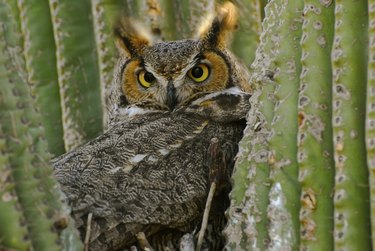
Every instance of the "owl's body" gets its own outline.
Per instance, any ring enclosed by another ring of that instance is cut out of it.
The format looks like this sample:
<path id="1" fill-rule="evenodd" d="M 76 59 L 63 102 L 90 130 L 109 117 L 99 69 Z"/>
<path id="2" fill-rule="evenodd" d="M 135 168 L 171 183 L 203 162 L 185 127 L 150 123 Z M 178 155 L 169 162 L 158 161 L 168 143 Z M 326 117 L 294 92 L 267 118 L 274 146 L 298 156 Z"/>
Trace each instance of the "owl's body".
<path id="1" fill-rule="evenodd" d="M 224 124 L 190 113 L 167 112 L 150 114 L 119 123 L 101 136 L 82 147 L 57 159 L 54 164 L 57 171 L 56 175 L 73 208 L 73 215 L 84 234 L 88 213 L 93 213 L 94 220 L 91 229 L 92 250 L 116 250 L 121 247 L 136 242 L 135 234 L 141 231 L 148 235 L 167 228 L 172 228 L 187 233 L 192 232 L 201 220 L 209 186 L 209 167 L 207 152 L 212 137 L 218 138 L 221 148 L 227 152 L 228 160 L 233 159 L 237 150 L 237 143 L 241 136 L 245 121 L 237 121 Z"/>
<path id="2" fill-rule="evenodd" d="M 71 152 L 61 156 L 53 161 L 56 176 L 72 208 L 72 214 L 83 236 L 87 230 L 87 215 L 92 213 L 90 240 L 90 250 L 120 250 L 135 244 L 137 232 L 144 232 L 155 249 L 177 248 L 183 234 L 199 230 L 210 184 L 214 180 L 221 183 L 214 199 L 209 221 L 212 234 L 208 234 L 210 250 L 219 250 L 224 243 L 220 231 L 224 222 L 224 211 L 228 203 L 227 194 L 230 187 L 229 180 L 242 132 L 246 124 L 245 117 L 250 107 L 249 100 L 250 94 L 243 91 L 247 83 L 245 77 L 231 55 L 225 48 L 226 32 L 232 28 L 231 8 L 214 20 L 209 29 L 203 33 L 199 39 L 157 43 L 153 44 L 144 36 L 136 32 L 136 28 L 125 22 L 116 29 L 117 42 L 121 55 L 116 72 L 113 86 L 109 99 L 110 120 L 107 131 L 102 135 Z M 216 143 L 216 151 L 210 151 L 213 137 Z M 218 165 L 222 169 L 218 172 L 214 170 Z"/>

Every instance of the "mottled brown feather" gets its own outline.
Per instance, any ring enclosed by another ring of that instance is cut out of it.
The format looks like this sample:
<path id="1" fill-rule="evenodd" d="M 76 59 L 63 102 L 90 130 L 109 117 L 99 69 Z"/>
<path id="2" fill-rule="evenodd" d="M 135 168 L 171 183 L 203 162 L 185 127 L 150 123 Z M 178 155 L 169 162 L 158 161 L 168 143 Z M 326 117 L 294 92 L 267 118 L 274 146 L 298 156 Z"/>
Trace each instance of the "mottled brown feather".
<path id="1" fill-rule="evenodd" d="M 200 37 L 196 39 L 154 43 L 152 38 L 137 25 L 127 19 L 122 19 L 114 29 L 115 39 L 120 55 L 108 99 L 109 122 L 106 130 L 102 135 L 78 148 L 53 160 L 56 177 L 66 195 L 66 199 L 72 210 L 72 215 L 83 238 L 87 228 L 86 224 L 88 215 L 92 214 L 92 220 L 89 249 L 94 251 L 121 250 L 136 243 L 136 235 L 142 231 L 155 250 L 177 249 L 181 235 L 198 231 L 212 177 L 212 173 L 220 173 L 218 194 L 214 198 L 207 231 L 205 245 L 211 250 L 222 250 L 224 240 L 221 231 L 225 222 L 224 212 L 228 205 L 229 179 L 233 166 L 234 159 L 245 124 L 246 113 L 250 108 L 249 100 L 251 89 L 248 83 L 248 73 L 226 47 L 228 39 L 235 26 L 236 13 L 233 4 L 227 3 L 219 9 L 216 17 Z M 209 76 L 201 82 L 194 81 L 188 74 L 189 70 L 202 63 L 209 67 Z M 153 77 L 149 87 L 141 86 L 139 82 L 139 72 L 147 72 Z M 216 151 L 209 151 L 212 138 L 217 138 Z"/>

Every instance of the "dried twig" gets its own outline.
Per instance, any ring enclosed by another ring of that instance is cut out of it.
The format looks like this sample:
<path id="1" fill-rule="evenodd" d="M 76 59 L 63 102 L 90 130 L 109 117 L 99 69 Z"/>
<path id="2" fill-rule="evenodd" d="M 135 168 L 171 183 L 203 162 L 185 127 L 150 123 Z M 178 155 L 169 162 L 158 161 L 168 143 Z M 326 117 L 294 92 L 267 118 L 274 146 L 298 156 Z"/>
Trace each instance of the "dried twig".
<path id="1" fill-rule="evenodd" d="M 89 250 L 89 243 L 91 231 L 91 225 L 92 217 L 92 213 L 89 213 L 87 220 L 86 235 L 85 234 L 84 246 L 84 250 L 87 251 Z"/>
<path id="2" fill-rule="evenodd" d="M 150 251 L 154 251 L 154 250 L 149 243 L 144 233 L 142 232 L 140 232 L 135 235 L 138 241 L 140 246 L 142 249 L 143 250 Z"/>
<path id="3" fill-rule="evenodd" d="M 215 194 L 216 187 L 216 183 L 212 181 L 211 185 L 206 203 L 205 209 L 201 226 L 201 230 L 200 228 L 197 244 L 196 251 L 200 251 L 201 249 L 206 228 L 207 228 L 207 224 L 211 207 L 212 202 L 214 194 Z"/>

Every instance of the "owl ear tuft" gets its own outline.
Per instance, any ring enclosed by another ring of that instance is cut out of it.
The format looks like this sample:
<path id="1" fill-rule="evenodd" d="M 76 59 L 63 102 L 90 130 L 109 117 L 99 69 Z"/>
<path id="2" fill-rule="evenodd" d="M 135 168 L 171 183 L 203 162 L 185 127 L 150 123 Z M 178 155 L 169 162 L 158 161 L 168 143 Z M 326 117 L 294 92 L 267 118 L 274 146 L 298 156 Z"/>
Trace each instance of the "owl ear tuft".
<path id="1" fill-rule="evenodd" d="M 217 15 L 213 18 L 211 22 L 207 24 L 207 22 L 201 26 L 199 34 L 201 38 L 207 46 L 214 47 L 225 48 L 232 33 L 237 27 L 237 10 L 233 3 L 227 2 L 217 8 Z"/>
<path id="2" fill-rule="evenodd" d="M 115 38 L 115 43 L 120 53 L 125 56 L 130 57 L 136 56 L 142 53 L 144 49 L 152 44 L 152 37 L 142 26 L 135 22 L 132 22 L 125 18 L 123 18 L 118 20 L 117 24 L 114 27 L 114 31 L 113 31 Z"/>

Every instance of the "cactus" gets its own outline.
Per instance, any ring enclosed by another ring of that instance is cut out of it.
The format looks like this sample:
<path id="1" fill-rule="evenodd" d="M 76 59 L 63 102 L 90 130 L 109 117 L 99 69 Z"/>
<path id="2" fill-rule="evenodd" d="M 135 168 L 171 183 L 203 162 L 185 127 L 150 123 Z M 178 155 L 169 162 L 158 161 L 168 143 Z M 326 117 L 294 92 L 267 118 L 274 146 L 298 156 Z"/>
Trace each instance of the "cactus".
<path id="1" fill-rule="evenodd" d="M 261 31 L 261 2 L 258 0 L 243 0 L 239 1 L 235 1 L 239 9 L 239 27 L 237 31 L 234 35 L 233 41 L 231 47 L 232 51 L 247 65 L 249 65 L 254 61 L 256 48 L 259 43 L 259 35 Z"/>
<path id="2" fill-rule="evenodd" d="M 28 75 L 28 81 L 33 89 L 33 93 L 36 97 L 42 114 L 50 119 L 42 121 L 44 126 L 49 145 L 48 150 L 54 155 L 59 155 L 65 152 L 63 138 L 63 132 L 61 116 L 61 110 L 60 106 L 53 106 L 49 105 L 60 100 L 58 83 L 57 78 L 57 73 L 55 65 L 50 63 L 56 61 L 54 40 L 53 39 L 52 28 L 50 20 L 49 7 L 47 2 L 38 4 L 34 1 L 17 1 L 19 11 L 22 35 L 24 42 L 24 54 Z"/>
<path id="3" fill-rule="evenodd" d="M 90 1 L 67 1 L 51 0 L 49 1 L 54 38 L 56 46 L 58 80 L 60 93 L 65 149 L 68 151 L 77 146 L 98 135 L 101 130 L 102 126 L 101 105 L 100 98 L 99 73 L 97 63 L 97 59 L 93 26 L 89 18 L 91 14 Z M 83 103 L 87 105 L 80 105 Z"/>
<path id="4" fill-rule="evenodd" d="M 261 215 L 257 222 L 244 222 L 252 225 L 259 226 L 263 225 L 261 233 L 256 226 L 253 232 L 249 237 L 247 232 L 238 232 L 239 228 L 231 230 L 233 236 L 242 236 L 240 244 L 233 240 L 228 243 L 233 250 L 246 250 L 250 247 L 264 249 L 264 243 L 269 242 L 270 250 L 289 250 L 297 247 L 299 243 L 299 196 L 297 154 L 297 104 L 299 77 L 301 67 L 299 63 L 300 54 L 299 43 L 302 21 L 300 16 L 303 6 L 300 1 L 270 1 L 265 10 L 266 16 L 263 24 L 265 33 L 261 40 L 253 71 L 253 81 L 263 82 L 264 69 L 273 70 L 271 87 L 267 87 L 265 94 L 266 99 L 265 106 L 259 105 L 259 109 L 263 112 L 266 119 L 266 124 L 260 132 L 258 141 L 267 146 L 262 148 L 262 159 L 254 153 L 248 155 L 247 159 L 251 164 L 253 173 L 261 172 L 265 173 L 264 169 L 268 169 L 268 177 L 261 177 L 265 180 L 269 179 L 269 189 L 263 188 L 267 192 L 267 199 L 263 193 L 257 199 L 257 192 L 252 189 L 251 178 L 246 186 L 247 190 L 245 194 L 252 194 L 252 201 L 268 201 L 268 206 L 256 214 Z M 252 211 L 242 211 L 242 220 L 254 215 Z M 234 188 L 230 196 L 236 196 L 238 201 L 238 195 L 235 195 L 237 183 L 234 175 Z M 240 205 L 247 205 L 246 198 Z M 242 165 L 241 161 L 237 161 L 237 166 Z M 267 232 L 263 227 L 268 223 Z M 264 163 L 264 158 L 268 158 L 268 163 Z M 264 218 L 267 210 L 269 218 Z M 250 153 L 255 150 L 247 149 Z M 235 166 L 235 173 L 239 170 Z M 256 134 L 251 138 L 257 138 Z M 285 21 L 279 23 L 280 19 Z M 286 126 L 290 130 L 285 130 Z M 254 148 L 260 147 L 255 145 Z M 267 139 L 263 138 L 267 135 Z"/>
<path id="5" fill-rule="evenodd" d="M 367 75 L 367 23 L 370 24 L 369 37 L 373 31 L 371 16 L 374 6 L 369 0 L 370 19 L 367 21 L 367 1 L 355 4 L 351 1 L 303 1 L 303 13 L 300 7 L 296 8 L 293 1 L 271 0 L 266 7 L 260 44 L 256 53 L 256 59 L 252 65 L 253 77 L 251 82 L 262 94 L 254 103 L 253 109 L 260 109 L 267 123 L 259 123 L 263 117 L 258 117 L 258 124 L 249 124 L 248 128 L 261 127 L 256 130 L 247 129 L 242 144 L 248 147 L 240 153 L 233 176 L 234 187 L 231 194 L 232 202 L 228 212 L 235 210 L 243 215 L 229 214 L 229 224 L 226 233 L 230 233 L 228 246 L 233 250 L 238 250 L 246 244 L 246 250 L 294 250 L 372 250 L 370 220 L 369 187 L 374 186 L 371 182 L 371 169 L 373 165 L 372 118 L 373 114 L 371 89 L 373 73 L 370 63 Z M 247 210 L 247 204 L 265 200 L 264 194 L 254 193 L 251 188 L 260 184 L 250 179 L 244 179 L 246 169 L 250 165 L 249 174 L 253 175 L 264 170 L 265 163 L 256 154 L 258 146 L 251 142 L 268 142 L 262 150 L 268 150 L 268 163 L 270 167 L 269 183 L 268 208 L 261 213 Z M 266 223 L 268 239 L 260 236 L 267 236 L 256 228 L 249 228 L 253 223 L 252 215 L 261 215 L 255 227 Z M 369 76 L 367 90 L 367 133 L 365 137 L 366 89 L 366 75 Z M 286 226 L 279 226 L 275 230 L 273 222 L 283 222 L 287 216 Z M 283 229 L 290 225 L 291 231 L 274 232 Z M 367 147 L 369 173 L 366 163 L 366 141 Z M 239 191 L 238 187 L 247 187 L 246 192 Z M 266 241 L 267 245 L 259 246 L 261 241 Z M 369 44 L 370 62 L 372 43 Z M 281 211 L 274 210 L 276 206 L 281 206 Z M 284 126 L 278 127 L 281 121 L 285 122 Z M 287 24 L 296 20 L 295 25 Z M 299 77 L 297 69 L 302 69 Z M 287 91 L 281 96 L 284 87 Z M 269 137 L 264 140 L 266 131 Z M 243 236 L 236 239 L 231 236 Z M 295 238 L 289 238 L 295 233 Z M 368 178 L 370 172 L 370 185 Z"/>
<path id="6" fill-rule="evenodd" d="M 21 53 L 22 43 L 18 9 L 15 1 L 10 4 L 0 1 L 1 23 L 5 25 L 0 27 L 0 70 L 1 74 L 0 87 L 0 118 L 2 122 L 0 132 L 1 156 L 2 164 L 0 169 L 1 175 L 0 192 L 1 196 L 0 205 L 1 214 L 0 221 L 0 249 L 35 250 L 58 250 L 74 248 L 79 250 L 79 242 L 77 232 L 72 226 L 68 208 L 61 203 L 62 195 L 52 175 L 52 170 L 47 163 L 50 157 L 47 150 L 47 145 L 44 139 L 44 129 L 41 123 L 41 115 L 36 107 L 36 100 L 31 95 L 32 88 L 24 84 L 28 83 L 27 72 L 28 67 Z"/>
<path id="7" fill-rule="evenodd" d="M 374 172 L 375 168 L 374 111 L 375 82 L 374 65 L 375 0 L 354 2 L 347 0 L 239 0 L 234 2 L 240 7 L 239 29 L 233 38 L 232 49 L 248 66 L 251 62 L 252 107 L 248 115 L 248 126 L 245 130 L 232 179 L 231 204 L 227 212 L 228 224 L 226 230 L 228 250 L 371 250 L 375 243 L 375 225 Z M 50 156 L 47 151 L 55 156 L 71 149 L 98 135 L 106 123 L 105 99 L 117 55 L 111 36 L 113 22 L 121 14 L 138 19 L 145 24 L 158 39 L 179 39 L 193 36 L 202 19 L 222 0 L 186 1 L 156 0 L 90 0 L 74 1 L 50 0 L 46 2 L 11 0 L 0 0 L 0 116 L 0 212 L 0 247 L 21 250 L 78 250 L 82 247 L 77 238 L 71 220 L 67 229 L 61 232 L 56 226 L 57 219 L 65 219 L 70 209 L 60 202 L 61 195 L 53 180 L 47 163 Z M 31 188 L 36 192 L 29 194 Z"/>
<path id="8" fill-rule="evenodd" d="M 374 59 L 375 55 L 375 43 L 374 45 L 375 37 L 375 1 L 372 0 L 368 2 L 369 22 L 368 20 L 369 28 L 369 41 L 368 62 L 367 89 L 366 120 L 365 129 L 367 152 L 367 162 L 369 170 L 369 178 L 371 219 L 372 246 L 375 247 L 375 175 L 375 125 L 375 116 L 375 77 L 374 73 L 375 69 L 375 63 Z"/>
<path id="9" fill-rule="evenodd" d="M 334 6 L 312 1 L 305 1 L 304 13 L 304 21 L 302 27 L 303 32 L 301 42 L 302 54 L 301 58 L 302 72 L 300 78 L 300 87 L 298 107 L 298 148 L 299 180 L 301 188 L 300 232 L 301 238 L 301 248 L 311 250 L 333 250 L 333 239 L 331 235 L 333 228 L 333 223 L 331 219 L 333 212 L 333 203 L 331 195 L 334 184 L 334 165 L 331 153 L 333 149 L 332 143 L 331 102 L 332 93 L 331 81 L 332 77 L 330 63 L 330 55 L 333 38 L 333 26 L 323 24 L 333 23 L 334 13 Z M 320 180 L 315 178 L 321 176 Z"/>
<path id="10" fill-rule="evenodd" d="M 96 18 L 93 18 L 93 23 L 95 38 L 96 49 L 98 57 L 98 62 L 100 81 L 100 89 L 101 103 L 103 107 L 103 127 L 105 128 L 108 119 L 107 115 L 107 111 L 105 108 L 106 104 L 106 96 L 112 80 L 113 68 L 116 62 L 116 49 L 113 41 L 111 35 L 112 28 L 114 19 L 110 17 L 121 15 L 120 14 L 121 10 L 121 1 L 115 0 L 110 0 L 106 1 L 100 0 L 92 0 L 91 5 L 91 9 L 92 15 Z"/>
<path id="11" fill-rule="evenodd" d="M 4 246 L 20 250 L 26 250 L 30 245 L 30 240 L 25 240 L 27 237 L 27 230 L 25 226 L 18 223 L 25 221 L 24 216 L 20 210 L 21 206 L 17 198 L 17 194 L 13 185 L 14 181 L 11 176 L 11 170 L 10 166 L 9 153 L 6 152 L 6 137 L 1 127 L 0 129 L 0 153 L 1 151 L 0 162 L 1 162 L 0 169 L 1 180 L 0 185 L 0 209 L 2 213 L 0 215 L 0 223 L 4 226 L 8 226 L 0 228 L 0 235 L 4 241 L 0 242 L 0 247 Z"/>
<path id="12" fill-rule="evenodd" d="M 352 249 L 367 250 L 371 249 L 370 220 L 369 204 L 368 171 L 366 166 L 365 129 L 366 94 L 367 36 L 367 2 L 363 2 L 354 6 L 351 1 L 336 1 L 335 12 L 335 29 L 332 56 L 333 88 L 333 108 L 332 113 L 335 171 L 334 218 L 334 231 L 335 249 L 341 249 L 345 248 Z"/>

